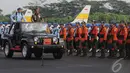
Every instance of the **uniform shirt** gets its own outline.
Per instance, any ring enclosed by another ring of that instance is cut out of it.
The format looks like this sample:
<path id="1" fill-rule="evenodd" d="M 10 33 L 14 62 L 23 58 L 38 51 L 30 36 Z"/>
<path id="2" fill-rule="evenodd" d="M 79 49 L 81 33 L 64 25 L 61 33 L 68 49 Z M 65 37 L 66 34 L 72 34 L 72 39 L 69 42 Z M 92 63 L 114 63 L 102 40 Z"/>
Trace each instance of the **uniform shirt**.
<path id="1" fill-rule="evenodd" d="M 1 26 L 0 29 L 0 34 L 2 35 L 4 32 L 4 26 Z"/>
<path id="2" fill-rule="evenodd" d="M 9 30 L 9 26 L 6 26 L 5 29 L 4 33 L 7 34 L 8 34 Z"/>
<path id="3" fill-rule="evenodd" d="M 86 27 L 82 27 L 82 39 L 81 40 L 83 41 L 88 40 L 88 28 Z"/>
<path id="4" fill-rule="evenodd" d="M 35 13 L 32 17 L 32 21 L 35 22 L 40 22 L 41 21 L 41 17 L 40 14 L 36 15 Z"/>
<path id="5" fill-rule="evenodd" d="M 122 40 L 126 40 L 127 36 L 127 28 L 126 27 L 122 29 L 121 29 L 119 33 L 119 35 L 124 36 L 124 39 Z"/>
<path id="6" fill-rule="evenodd" d="M 116 41 L 117 41 L 117 36 L 118 30 L 115 26 L 114 28 L 113 26 L 111 34 L 113 35 L 113 40 Z"/>
<path id="7" fill-rule="evenodd" d="M 75 37 L 81 37 L 82 31 L 82 30 L 79 26 L 75 31 Z"/>
<path id="8" fill-rule="evenodd" d="M 22 13 L 17 13 L 19 12 L 15 13 L 12 15 L 11 16 L 11 21 L 14 22 L 22 22 L 23 19 L 25 23 L 26 21 L 26 20 Z"/>
<path id="9" fill-rule="evenodd" d="M 60 28 L 60 36 L 63 36 L 64 40 L 66 40 L 66 28 L 62 28 L 61 30 Z"/>
<path id="10" fill-rule="evenodd" d="M 2 33 L 2 26 L 0 26 L 0 36 Z"/>
<path id="11" fill-rule="evenodd" d="M 101 35 L 100 39 L 103 40 L 107 40 L 107 28 L 106 27 L 102 27 L 99 33 L 100 37 Z M 103 34 L 103 38 L 102 36 Z"/>
<path id="12" fill-rule="evenodd" d="M 1 28 L 1 38 L 4 39 L 4 37 L 5 27 L 3 25 Z"/>
<path id="13" fill-rule="evenodd" d="M 52 30 L 52 34 L 56 35 L 58 38 L 60 37 L 59 34 L 60 31 L 58 27 L 54 27 Z"/>
<path id="14" fill-rule="evenodd" d="M 74 30 L 71 26 L 71 28 L 68 28 L 67 33 L 68 33 L 67 36 L 69 38 L 72 40 L 74 39 L 73 34 L 74 36 Z"/>
<path id="15" fill-rule="evenodd" d="M 98 27 L 97 26 L 93 26 L 91 32 L 90 30 L 91 37 L 96 39 L 97 39 L 98 31 Z M 93 37 L 93 36 L 94 36 L 95 37 Z"/>

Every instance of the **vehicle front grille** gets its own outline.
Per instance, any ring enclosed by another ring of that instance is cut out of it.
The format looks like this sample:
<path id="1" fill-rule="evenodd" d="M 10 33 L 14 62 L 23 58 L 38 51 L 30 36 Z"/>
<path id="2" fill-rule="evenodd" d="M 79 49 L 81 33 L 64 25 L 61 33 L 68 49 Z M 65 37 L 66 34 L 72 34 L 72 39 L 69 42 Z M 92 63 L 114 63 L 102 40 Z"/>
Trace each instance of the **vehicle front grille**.
<path id="1" fill-rule="evenodd" d="M 43 38 L 39 38 L 39 42 L 38 43 L 39 45 L 43 45 Z"/>
<path id="2" fill-rule="evenodd" d="M 45 38 L 39 38 L 38 44 L 41 45 L 45 44 L 44 43 L 44 39 L 47 39 Z M 51 45 L 53 42 L 52 37 L 51 39 Z"/>

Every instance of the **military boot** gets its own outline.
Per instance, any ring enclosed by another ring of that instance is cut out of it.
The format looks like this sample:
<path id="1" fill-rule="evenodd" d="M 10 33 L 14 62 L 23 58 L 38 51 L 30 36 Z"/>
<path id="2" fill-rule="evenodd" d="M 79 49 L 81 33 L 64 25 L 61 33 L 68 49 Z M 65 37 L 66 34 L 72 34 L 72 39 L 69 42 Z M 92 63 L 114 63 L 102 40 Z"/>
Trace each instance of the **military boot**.
<path id="1" fill-rule="evenodd" d="M 123 50 L 119 50 L 119 57 L 117 58 L 124 58 L 124 51 Z"/>
<path id="2" fill-rule="evenodd" d="M 112 58 L 117 58 L 116 53 L 116 51 L 114 49 L 112 52 Z"/>
<path id="3" fill-rule="evenodd" d="M 101 56 L 98 58 L 105 58 L 105 49 L 102 49 L 101 52 Z"/>
<path id="4" fill-rule="evenodd" d="M 96 57 L 96 49 L 94 47 L 92 50 L 92 55 L 89 57 Z"/>
<path id="5" fill-rule="evenodd" d="M 72 55 L 73 53 L 71 48 L 68 52 L 68 56 Z"/>
<path id="6" fill-rule="evenodd" d="M 111 58 L 112 56 L 112 51 L 110 49 L 109 54 L 107 57 L 107 58 Z"/>
<path id="7" fill-rule="evenodd" d="M 80 56 L 83 57 L 87 56 L 87 49 L 83 49 L 83 55 Z"/>
<path id="8" fill-rule="evenodd" d="M 78 49 L 76 55 L 74 56 L 78 56 L 81 55 L 81 49 Z"/>

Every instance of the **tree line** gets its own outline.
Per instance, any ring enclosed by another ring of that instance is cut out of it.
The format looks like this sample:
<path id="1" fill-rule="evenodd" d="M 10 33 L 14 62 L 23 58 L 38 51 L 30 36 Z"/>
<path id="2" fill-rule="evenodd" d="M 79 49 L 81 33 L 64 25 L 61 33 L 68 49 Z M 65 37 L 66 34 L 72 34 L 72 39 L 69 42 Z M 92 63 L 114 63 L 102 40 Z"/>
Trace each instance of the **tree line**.
<path id="1" fill-rule="evenodd" d="M 24 8 L 28 8 L 33 10 L 37 7 L 41 8 L 40 9 L 40 12 L 42 17 L 45 18 L 46 21 L 50 22 L 63 23 L 67 23 L 73 21 L 74 19 L 77 15 L 84 7 L 86 5 L 90 5 L 92 6 L 89 18 L 89 22 L 91 22 L 93 20 L 109 22 L 109 21 L 114 20 L 118 22 L 122 20 L 127 21 L 125 22 L 129 22 L 130 20 L 130 3 L 125 2 L 125 1 L 118 0 L 114 0 L 98 1 L 82 0 L 73 0 L 68 2 L 67 0 L 59 0 L 59 2 L 55 3 L 45 4 L 46 0 L 35 0 L 37 1 L 33 1 L 29 3 L 28 2 L 28 6 L 24 6 Z M 7 20 L 6 18 L 3 20 Z M 6 15 L 5 17 L 7 17 Z M 1 16 L 0 18 L 1 20 Z"/>

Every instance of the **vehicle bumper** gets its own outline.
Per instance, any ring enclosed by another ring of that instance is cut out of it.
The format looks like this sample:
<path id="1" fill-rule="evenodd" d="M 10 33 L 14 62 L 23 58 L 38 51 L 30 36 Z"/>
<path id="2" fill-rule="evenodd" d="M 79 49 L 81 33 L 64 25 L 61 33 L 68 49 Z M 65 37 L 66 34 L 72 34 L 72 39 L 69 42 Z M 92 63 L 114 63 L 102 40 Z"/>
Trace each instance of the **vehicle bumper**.
<path id="1" fill-rule="evenodd" d="M 64 46 L 62 45 L 30 45 L 30 48 L 35 49 L 33 50 L 40 49 L 44 49 L 44 53 L 52 53 L 61 51 L 64 52 Z"/>

